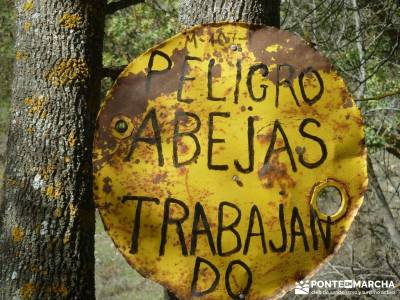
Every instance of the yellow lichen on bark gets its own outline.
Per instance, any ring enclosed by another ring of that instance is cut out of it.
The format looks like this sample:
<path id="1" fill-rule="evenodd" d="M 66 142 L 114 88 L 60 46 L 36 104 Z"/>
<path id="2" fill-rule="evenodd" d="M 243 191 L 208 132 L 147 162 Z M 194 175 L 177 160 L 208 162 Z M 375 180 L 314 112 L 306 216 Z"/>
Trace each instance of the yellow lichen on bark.
<path id="1" fill-rule="evenodd" d="M 10 179 L 6 178 L 5 181 L 5 185 L 8 186 L 17 186 L 17 181 L 14 179 Z"/>
<path id="2" fill-rule="evenodd" d="M 81 16 L 77 14 L 66 13 L 61 17 L 59 22 L 61 26 L 67 29 L 77 29 L 82 20 L 82 18 Z"/>
<path id="3" fill-rule="evenodd" d="M 34 102 L 32 98 L 25 98 L 24 101 L 25 104 L 30 106 L 33 105 Z"/>
<path id="4" fill-rule="evenodd" d="M 71 239 L 71 236 L 68 232 L 63 239 L 63 243 L 66 244 L 68 244 L 69 243 Z"/>
<path id="5" fill-rule="evenodd" d="M 70 203 L 69 206 L 70 214 L 71 218 L 74 218 L 76 216 L 78 209 L 73 203 Z"/>
<path id="6" fill-rule="evenodd" d="M 54 216 L 57 218 L 60 218 L 62 215 L 62 210 L 60 208 L 56 208 L 54 212 Z"/>
<path id="7" fill-rule="evenodd" d="M 30 30 L 32 26 L 32 23 L 30 22 L 24 22 L 23 26 L 23 30 L 26 32 Z"/>
<path id="8" fill-rule="evenodd" d="M 62 283 L 58 285 L 51 286 L 47 288 L 48 292 L 55 294 L 62 298 L 66 298 L 68 295 L 69 294 L 67 289 Z"/>
<path id="9" fill-rule="evenodd" d="M 28 113 L 31 115 L 35 114 L 39 114 L 40 119 L 41 118 L 45 118 L 47 115 L 47 111 L 45 111 L 45 97 L 43 96 L 34 96 L 31 98 L 25 98 L 24 102 L 29 108 Z"/>
<path id="10" fill-rule="evenodd" d="M 55 171 L 57 168 L 56 164 L 54 163 L 50 163 L 42 167 L 44 168 L 40 170 L 40 174 L 44 180 L 48 181 L 50 177 Z"/>
<path id="11" fill-rule="evenodd" d="M 22 228 L 18 226 L 17 226 L 13 228 L 11 232 L 12 234 L 13 239 L 15 242 L 19 242 L 23 239 L 24 235 L 24 232 Z"/>
<path id="12" fill-rule="evenodd" d="M 61 191 L 61 182 L 58 181 L 53 184 L 48 186 L 46 190 L 46 196 L 47 196 L 51 198 L 58 198 L 60 197 L 62 192 Z"/>
<path id="13" fill-rule="evenodd" d="M 47 78 L 54 86 L 66 86 L 86 80 L 89 76 L 89 72 L 88 67 L 85 61 L 81 59 L 63 59 L 48 73 Z"/>
<path id="14" fill-rule="evenodd" d="M 38 266 L 34 265 L 31 267 L 31 271 L 32 273 L 36 273 L 40 272 L 40 268 Z"/>
<path id="15" fill-rule="evenodd" d="M 22 8 L 22 10 L 25 12 L 27 12 L 33 9 L 33 1 L 31 0 L 26 1 L 23 5 Z"/>
<path id="16" fill-rule="evenodd" d="M 16 55 L 15 57 L 17 61 L 19 61 L 24 60 L 28 58 L 28 54 L 24 52 L 20 51 L 16 51 Z"/>
<path id="17" fill-rule="evenodd" d="M 36 287 L 33 283 L 30 282 L 23 285 L 20 290 L 20 294 L 22 299 L 31 299 L 34 293 L 35 293 Z"/>
<path id="18" fill-rule="evenodd" d="M 44 287 L 49 294 L 54 294 L 58 296 L 57 299 L 63 298 L 67 298 L 68 294 L 69 294 L 68 290 L 63 283 L 54 285 L 50 286 L 50 285 Z M 36 292 L 38 288 L 38 286 L 31 282 L 25 284 L 21 287 L 20 292 L 21 299 L 31 299 Z M 40 272 L 40 269 L 36 267 L 32 267 L 32 272 Z"/>
<path id="19" fill-rule="evenodd" d="M 74 148 L 77 142 L 77 137 L 75 131 L 71 131 L 68 136 L 67 140 L 67 144 L 70 148 Z"/>

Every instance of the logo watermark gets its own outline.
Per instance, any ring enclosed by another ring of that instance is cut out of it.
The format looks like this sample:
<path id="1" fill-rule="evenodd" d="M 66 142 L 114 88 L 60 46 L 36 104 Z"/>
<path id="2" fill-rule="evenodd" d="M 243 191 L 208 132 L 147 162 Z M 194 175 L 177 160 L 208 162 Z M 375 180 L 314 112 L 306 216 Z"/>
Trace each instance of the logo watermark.
<path id="1" fill-rule="evenodd" d="M 296 282 L 295 290 L 295 294 L 309 294 L 310 289 L 310 285 L 308 280 L 306 281 L 304 281 Z"/>
<path id="2" fill-rule="evenodd" d="M 296 295 L 320 294 L 343 295 L 394 295 L 398 292 L 393 281 L 391 280 L 303 280 L 305 281 L 296 282 L 295 291 Z"/>

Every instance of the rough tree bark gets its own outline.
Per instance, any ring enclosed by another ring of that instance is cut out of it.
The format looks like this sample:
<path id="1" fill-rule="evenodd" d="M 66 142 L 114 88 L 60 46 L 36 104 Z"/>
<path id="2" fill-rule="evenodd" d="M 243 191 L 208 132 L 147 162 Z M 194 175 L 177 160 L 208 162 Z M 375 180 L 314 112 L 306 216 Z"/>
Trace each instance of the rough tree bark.
<path id="1" fill-rule="evenodd" d="M 235 1 L 229 0 L 180 0 L 179 18 L 180 22 L 185 26 L 189 27 L 198 24 L 226 21 L 251 23 L 254 24 L 262 24 L 280 28 L 280 0 L 239 0 Z"/>
<path id="2" fill-rule="evenodd" d="M 179 15 L 179 22 L 186 27 L 188 27 L 199 24 L 227 21 L 236 22 L 242 22 L 254 24 L 261 24 L 269 26 L 280 27 L 280 0 L 239 0 L 235 1 L 225 0 L 180 0 Z M 165 298 L 170 300 L 177 299 L 174 295 L 166 291 Z"/>
<path id="3" fill-rule="evenodd" d="M 18 15 L 16 41 L 16 59 L 13 89 L 11 120 L 8 139 L 4 194 L 0 212 L 0 299 L 94 299 L 94 206 L 92 202 L 91 167 L 91 150 L 94 119 L 97 109 L 100 83 L 102 43 L 106 0 L 16 0 L 16 6 Z"/>

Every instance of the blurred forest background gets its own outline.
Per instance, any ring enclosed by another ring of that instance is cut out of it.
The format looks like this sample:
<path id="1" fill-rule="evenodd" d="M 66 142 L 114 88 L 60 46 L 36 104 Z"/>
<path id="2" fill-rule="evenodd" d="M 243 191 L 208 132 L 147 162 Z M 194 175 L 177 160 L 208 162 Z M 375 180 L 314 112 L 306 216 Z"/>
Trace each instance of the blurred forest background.
<path id="1" fill-rule="evenodd" d="M 400 277 L 400 92 L 400 0 L 371 1 L 367 0 L 283 0 L 281 4 L 281 28 L 301 35 L 310 44 L 332 60 L 338 71 L 345 79 L 363 114 L 366 127 L 366 142 L 369 154 L 369 168 L 370 186 L 363 205 L 344 244 L 337 255 L 314 276 L 319 279 L 393 280 L 399 289 Z M 182 29 L 178 22 L 178 0 L 148 0 L 107 17 L 104 51 L 104 66 L 123 66 L 145 50 L 178 32 Z M 96 234 L 96 286 L 98 299 L 163 299 L 163 289 L 156 284 L 142 278 L 126 264 L 104 231 L 103 226 L 98 219 Z M 13 68 L 13 61 L 19 57 L 14 48 L 14 27 L 15 23 L 14 0 L 0 0 L 0 186 L 4 167 L 4 160 Z M 112 85 L 112 80 L 106 77 L 103 82 L 103 94 Z M 376 299 L 394 299 L 393 296 L 369 296 Z M 286 298 L 296 298 L 291 292 Z"/>

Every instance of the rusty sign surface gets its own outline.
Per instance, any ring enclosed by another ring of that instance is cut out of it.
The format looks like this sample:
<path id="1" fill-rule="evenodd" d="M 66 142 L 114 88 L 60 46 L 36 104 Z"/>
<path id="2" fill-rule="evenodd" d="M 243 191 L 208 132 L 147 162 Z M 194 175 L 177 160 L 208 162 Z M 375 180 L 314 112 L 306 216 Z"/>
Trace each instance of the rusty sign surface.
<path id="1" fill-rule="evenodd" d="M 105 99 L 98 117 L 94 148 L 94 173 L 96 202 L 106 229 L 117 247 L 129 263 L 144 276 L 162 284 L 181 299 L 265 299 L 278 297 L 295 286 L 295 282 L 313 274 L 340 246 L 361 204 L 367 184 L 366 157 L 362 118 L 342 79 L 327 59 L 294 34 L 269 27 L 225 23 L 199 26 L 182 33 L 147 51 L 132 62 L 119 77 Z M 329 216 L 318 205 L 319 194 L 327 187 L 334 187 L 341 195 L 340 207 Z"/>

